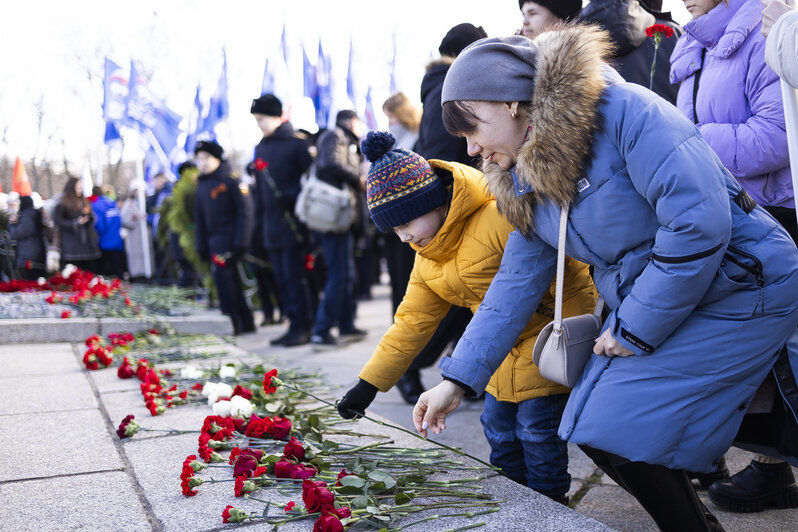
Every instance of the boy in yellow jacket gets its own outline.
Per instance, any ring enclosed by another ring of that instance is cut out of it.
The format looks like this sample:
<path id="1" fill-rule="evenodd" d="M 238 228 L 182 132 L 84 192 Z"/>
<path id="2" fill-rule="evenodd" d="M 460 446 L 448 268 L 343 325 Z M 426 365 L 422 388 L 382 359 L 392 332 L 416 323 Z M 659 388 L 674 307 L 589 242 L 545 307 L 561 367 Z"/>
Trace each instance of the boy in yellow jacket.
<path id="1" fill-rule="evenodd" d="M 416 258 L 405 296 L 395 315 L 393 323 L 360 373 L 358 382 L 338 403 L 339 414 L 348 419 L 362 414 L 379 391 L 387 392 L 394 385 L 426 343 L 451 305 L 459 305 L 476 311 L 500 265 L 505 245 L 512 227 L 498 212 L 495 199 L 487 191 L 482 173 L 465 165 L 434 160 L 428 162 L 419 155 L 403 149 L 391 149 L 395 141 L 389 133 L 372 131 L 362 143 L 362 151 L 372 163 L 367 180 L 367 201 L 371 217 L 377 227 L 384 232 L 393 231 L 416 251 Z M 490 462 L 501 468 L 506 476 L 558 501 L 566 503 L 570 481 L 566 443 L 557 436 L 557 429 L 570 389 L 543 379 L 532 361 L 532 350 L 537 334 L 553 317 L 554 290 L 553 286 L 504 362 L 492 377 L 488 386 L 481 422 L 491 448 Z M 569 316 L 593 311 L 595 303 L 595 293 L 586 265 L 569 259 L 566 263 L 563 314 Z"/>

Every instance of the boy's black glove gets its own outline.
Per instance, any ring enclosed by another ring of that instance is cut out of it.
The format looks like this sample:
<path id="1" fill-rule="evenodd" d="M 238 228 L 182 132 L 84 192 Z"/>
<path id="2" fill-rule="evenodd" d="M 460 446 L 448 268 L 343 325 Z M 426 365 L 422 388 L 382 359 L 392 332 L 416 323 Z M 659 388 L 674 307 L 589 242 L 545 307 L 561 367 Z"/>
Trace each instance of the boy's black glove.
<path id="1" fill-rule="evenodd" d="M 364 416 L 366 408 L 369 406 L 376 396 L 379 389 L 361 378 L 358 383 L 347 392 L 344 396 L 337 404 L 338 411 L 342 418 L 347 419 L 358 418 Z"/>

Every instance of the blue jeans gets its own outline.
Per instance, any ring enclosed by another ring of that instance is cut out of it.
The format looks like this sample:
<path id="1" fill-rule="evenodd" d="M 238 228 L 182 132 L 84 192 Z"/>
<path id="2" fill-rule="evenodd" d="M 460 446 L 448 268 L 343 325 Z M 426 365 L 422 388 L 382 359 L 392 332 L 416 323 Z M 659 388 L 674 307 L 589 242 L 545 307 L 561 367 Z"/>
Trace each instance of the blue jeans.
<path id="1" fill-rule="evenodd" d="M 319 235 L 328 271 L 328 275 L 324 290 L 324 298 L 319 304 L 312 333 L 324 335 L 332 326 L 337 325 L 340 333 L 347 333 L 354 330 L 354 310 L 352 297 L 354 273 L 354 238 L 350 231 L 342 234 L 325 233 Z"/>
<path id="2" fill-rule="evenodd" d="M 272 265 L 277 284 L 283 313 L 290 321 L 290 331 L 304 332 L 310 329 L 312 324 L 309 289 L 303 262 L 304 258 L 302 247 L 296 246 L 294 247 L 268 249 L 268 255 Z"/>
<path id="3" fill-rule="evenodd" d="M 485 435 L 491 447 L 490 463 L 501 468 L 505 476 L 553 499 L 559 499 L 565 496 L 570 487 L 571 477 L 567 470 L 568 462 L 567 443 L 557 435 L 560 419 L 569 395 L 559 394 L 530 399 L 519 403 L 499 401 L 489 394 L 485 394 L 485 402 L 481 420 Z"/>

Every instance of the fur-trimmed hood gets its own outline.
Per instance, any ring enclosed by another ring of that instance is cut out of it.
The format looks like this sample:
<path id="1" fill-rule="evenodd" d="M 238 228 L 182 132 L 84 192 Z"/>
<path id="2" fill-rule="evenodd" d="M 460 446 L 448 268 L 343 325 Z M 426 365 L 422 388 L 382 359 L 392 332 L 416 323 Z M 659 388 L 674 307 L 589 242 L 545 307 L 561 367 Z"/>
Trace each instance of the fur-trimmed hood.
<path id="1" fill-rule="evenodd" d="M 519 183 L 530 186 L 535 191 L 518 197 L 510 171 L 504 171 L 495 163 L 484 161 L 482 167 L 491 193 L 496 197 L 500 212 L 527 237 L 533 226 L 533 211 L 536 203 L 548 200 L 562 206 L 567 205 L 577 193 L 577 183 L 581 176 L 585 160 L 590 156 L 593 136 L 600 118 L 597 109 L 602 94 L 607 84 L 604 71 L 611 48 L 611 42 L 607 33 L 594 25 L 572 24 L 542 33 L 534 41 L 538 47 L 537 71 L 533 98 L 527 109 L 530 129 L 516 162 L 516 172 Z"/>

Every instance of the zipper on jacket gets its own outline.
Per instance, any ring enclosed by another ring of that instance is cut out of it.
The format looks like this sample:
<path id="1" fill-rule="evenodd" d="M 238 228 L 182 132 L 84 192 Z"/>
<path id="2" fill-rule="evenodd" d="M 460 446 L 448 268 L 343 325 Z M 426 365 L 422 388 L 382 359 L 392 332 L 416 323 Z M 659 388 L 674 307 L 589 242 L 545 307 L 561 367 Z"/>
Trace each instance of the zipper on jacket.
<path id="1" fill-rule="evenodd" d="M 759 303 L 754 307 L 754 311 L 761 304 L 762 313 L 764 314 L 765 308 L 764 287 L 765 283 L 762 263 L 757 257 L 740 249 L 730 245 L 727 248 L 727 252 L 724 257 L 741 268 L 754 275 L 758 289 Z M 730 254 L 730 251 L 750 260 L 753 261 L 754 265 L 747 264 Z"/>
<path id="2" fill-rule="evenodd" d="M 650 255 L 653 259 L 663 263 L 674 264 L 678 264 L 690 262 L 711 256 L 723 247 L 723 243 L 719 243 L 719 244 L 710 249 L 690 255 L 678 257 L 669 257 L 656 254 Z"/>
<path id="3" fill-rule="evenodd" d="M 697 109 L 697 98 L 699 86 L 700 77 L 704 66 L 704 62 L 706 53 L 706 49 L 702 49 L 701 58 L 701 65 L 694 75 L 693 98 L 692 104 L 693 110 L 693 120 L 694 124 L 698 124 Z"/>

